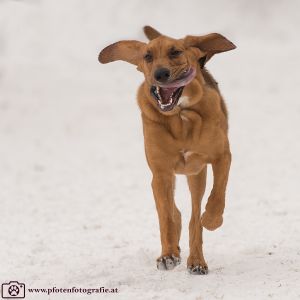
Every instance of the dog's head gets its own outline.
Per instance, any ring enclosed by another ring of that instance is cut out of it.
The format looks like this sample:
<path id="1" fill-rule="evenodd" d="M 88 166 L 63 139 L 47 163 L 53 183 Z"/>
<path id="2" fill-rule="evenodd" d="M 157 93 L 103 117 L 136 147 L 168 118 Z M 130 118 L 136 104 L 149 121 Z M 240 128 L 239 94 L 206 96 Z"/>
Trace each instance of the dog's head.
<path id="1" fill-rule="evenodd" d="M 149 40 L 149 44 L 133 40 L 120 41 L 110 45 L 102 50 L 99 55 L 99 61 L 102 63 L 108 63 L 118 60 L 122 60 L 130 63 L 136 65 L 138 70 L 144 73 L 145 79 L 151 95 L 156 101 L 158 108 L 163 112 L 167 112 L 172 111 L 177 104 L 180 97 L 185 87 L 194 80 L 195 76 L 201 76 L 201 70 L 209 59 L 215 54 L 235 49 L 235 45 L 220 34 L 214 33 L 202 36 L 187 36 L 183 39 L 174 39 L 161 34 L 150 26 L 143 27 L 145 33 Z"/>

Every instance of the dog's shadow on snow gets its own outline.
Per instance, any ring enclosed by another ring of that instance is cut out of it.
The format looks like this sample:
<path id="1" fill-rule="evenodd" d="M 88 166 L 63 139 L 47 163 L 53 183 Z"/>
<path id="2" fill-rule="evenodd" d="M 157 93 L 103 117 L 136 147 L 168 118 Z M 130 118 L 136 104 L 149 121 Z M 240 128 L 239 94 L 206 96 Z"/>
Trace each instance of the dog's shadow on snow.
<path id="1" fill-rule="evenodd" d="M 283 266 L 283 258 L 275 253 L 267 252 L 262 248 L 255 248 L 244 251 L 240 251 L 228 258 L 228 255 L 212 254 L 209 257 L 216 257 L 208 262 L 210 267 L 208 275 L 191 275 L 187 272 L 186 265 L 187 252 L 182 254 L 182 263 L 172 271 L 160 271 L 156 269 L 155 258 L 155 252 L 143 248 L 137 251 L 135 255 L 125 255 L 116 261 L 116 264 L 109 269 L 105 268 L 105 285 L 109 287 L 118 287 L 122 290 L 127 288 L 142 289 L 154 290 L 156 291 L 164 289 L 176 289 L 183 292 L 195 289 L 195 281 L 202 281 L 210 285 L 217 287 L 222 283 L 222 285 L 236 285 L 237 281 L 242 286 L 250 284 L 254 285 L 259 282 L 267 281 L 270 276 L 277 272 L 279 279 Z"/>

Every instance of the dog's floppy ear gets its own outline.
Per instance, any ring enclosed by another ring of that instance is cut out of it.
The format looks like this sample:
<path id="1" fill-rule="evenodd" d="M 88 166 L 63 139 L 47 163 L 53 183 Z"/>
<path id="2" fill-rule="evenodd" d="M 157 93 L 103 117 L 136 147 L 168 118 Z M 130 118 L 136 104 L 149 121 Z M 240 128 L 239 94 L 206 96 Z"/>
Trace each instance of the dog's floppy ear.
<path id="1" fill-rule="evenodd" d="M 152 27 L 150 26 L 144 26 L 144 28 L 143 29 L 146 36 L 149 40 L 152 40 L 162 35 L 162 34 Z"/>
<path id="2" fill-rule="evenodd" d="M 125 41 L 120 41 L 110 45 L 103 49 L 100 53 L 98 57 L 99 62 L 104 64 L 118 60 L 122 60 L 135 65 L 138 65 L 143 54 L 143 48 L 144 48 L 146 44 L 145 43 L 133 40 L 123 40 Z"/>
<path id="3" fill-rule="evenodd" d="M 202 68 L 203 68 L 206 62 L 215 54 L 232 50 L 236 48 L 236 46 L 230 41 L 220 34 L 216 33 L 212 33 L 207 35 L 201 36 L 187 36 L 184 38 L 184 42 L 186 47 L 195 47 L 200 49 L 205 55 L 199 59 L 199 62 Z"/>

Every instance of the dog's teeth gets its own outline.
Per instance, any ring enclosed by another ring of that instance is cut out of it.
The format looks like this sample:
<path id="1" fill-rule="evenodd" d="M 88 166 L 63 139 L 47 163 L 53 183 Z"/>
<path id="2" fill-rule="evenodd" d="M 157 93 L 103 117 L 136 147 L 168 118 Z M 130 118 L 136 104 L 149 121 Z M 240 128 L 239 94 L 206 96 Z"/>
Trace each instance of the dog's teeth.
<path id="1" fill-rule="evenodd" d="M 160 102 L 159 103 L 162 108 L 163 108 L 168 106 L 169 104 L 170 103 L 164 104 Z"/>
<path id="2" fill-rule="evenodd" d="M 161 96 L 159 90 L 159 88 L 160 87 L 156 86 L 156 92 L 158 96 L 158 97 L 161 101 Z"/>
<path id="3" fill-rule="evenodd" d="M 169 99 L 169 103 L 168 101 L 169 105 L 171 102 L 172 104 L 173 98 L 174 93 L 172 93 Z"/>

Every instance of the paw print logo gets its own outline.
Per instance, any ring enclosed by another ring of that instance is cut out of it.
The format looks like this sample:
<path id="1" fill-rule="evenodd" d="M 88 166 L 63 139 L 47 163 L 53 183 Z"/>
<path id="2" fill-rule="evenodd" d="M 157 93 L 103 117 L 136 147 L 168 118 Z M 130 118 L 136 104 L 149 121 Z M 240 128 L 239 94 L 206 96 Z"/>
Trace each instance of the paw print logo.
<path id="1" fill-rule="evenodd" d="M 8 289 L 9 296 L 10 295 L 14 297 L 18 295 L 20 291 L 18 286 L 16 285 L 11 285 Z"/>
<path id="2" fill-rule="evenodd" d="M 25 284 L 17 281 L 11 281 L 8 283 L 3 283 L 1 287 L 1 297 L 4 299 L 10 299 L 14 298 L 17 299 L 21 299 L 25 298 Z"/>

